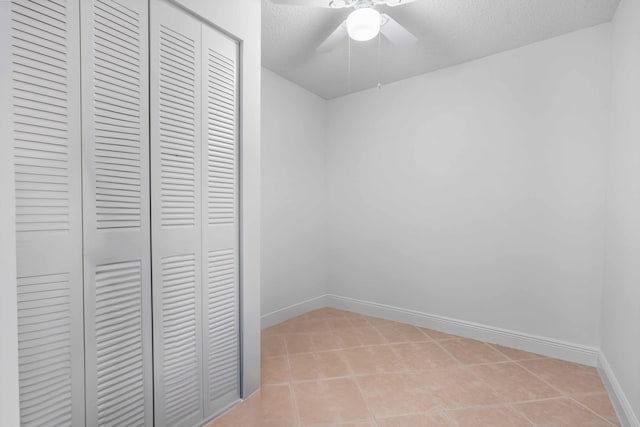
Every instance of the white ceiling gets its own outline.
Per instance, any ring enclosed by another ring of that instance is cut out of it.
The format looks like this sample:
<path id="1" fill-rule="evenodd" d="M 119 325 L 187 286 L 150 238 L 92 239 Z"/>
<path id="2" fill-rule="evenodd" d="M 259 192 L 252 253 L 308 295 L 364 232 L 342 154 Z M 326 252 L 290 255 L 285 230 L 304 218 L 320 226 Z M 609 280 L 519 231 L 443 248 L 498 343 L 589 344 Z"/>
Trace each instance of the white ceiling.
<path id="1" fill-rule="evenodd" d="M 268 0 L 262 0 L 262 61 L 264 66 L 324 98 L 329 99 L 375 86 L 379 81 L 383 84 L 475 59 L 609 21 L 613 16 L 620 0 L 418 0 L 413 3 L 393 8 L 385 6 L 378 7 L 416 35 L 420 41 L 410 48 L 398 48 L 382 37 L 379 55 L 378 38 L 368 42 L 351 42 L 351 62 L 349 58 L 348 39 L 341 42 L 336 49 L 328 53 L 316 53 L 315 48 L 345 19 L 351 9 L 330 9 L 299 6 L 274 5 Z"/>

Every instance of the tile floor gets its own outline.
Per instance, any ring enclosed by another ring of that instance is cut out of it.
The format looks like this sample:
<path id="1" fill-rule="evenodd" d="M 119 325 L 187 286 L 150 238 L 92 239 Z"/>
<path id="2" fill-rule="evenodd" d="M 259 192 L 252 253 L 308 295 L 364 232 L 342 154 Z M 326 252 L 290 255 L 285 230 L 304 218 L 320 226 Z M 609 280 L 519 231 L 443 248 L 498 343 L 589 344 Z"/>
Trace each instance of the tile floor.
<path id="1" fill-rule="evenodd" d="M 597 371 L 593 368 L 413 326 L 324 307 L 264 330 L 262 336 L 262 389 L 211 423 L 207 427 L 283 427 L 332 426 L 351 427 L 496 426 L 611 426 L 619 423 Z"/>

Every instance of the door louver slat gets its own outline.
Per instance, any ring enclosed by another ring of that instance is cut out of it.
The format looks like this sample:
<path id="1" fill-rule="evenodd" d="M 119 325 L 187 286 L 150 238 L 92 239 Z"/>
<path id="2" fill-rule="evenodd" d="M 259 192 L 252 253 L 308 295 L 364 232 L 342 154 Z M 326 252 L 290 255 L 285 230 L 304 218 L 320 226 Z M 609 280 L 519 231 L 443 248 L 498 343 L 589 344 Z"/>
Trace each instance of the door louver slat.
<path id="1" fill-rule="evenodd" d="M 207 314 L 208 330 L 210 346 L 208 354 L 208 372 L 209 400 L 213 401 L 237 389 L 238 385 L 239 363 L 237 325 L 236 299 L 235 250 L 221 250 L 208 253 L 208 285 Z"/>
<path id="2" fill-rule="evenodd" d="M 96 191 L 102 197 L 96 198 L 97 227 L 103 229 L 140 228 L 141 216 L 140 130 L 135 126 L 141 122 L 139 95 L 141 80 L 139 39 L 140 31 L 138 14 L 129 10 L 127 16 L 121 11 L 126 9 L 118 3 L 106 0 L 96 0 L 94 16 L 95 70 L 94 85 L 103 89 L 94 93 L 94 113 L 97 118 L 103 117 L 120 124 L 131 124 L 130 131 L 124 136 L 119 128 L 96 120 L 94 146 L 95 151 Z"/>
<path id="3" fill-rule="evenodd" d="M 163 261 L 163 274 L 162 279 L 163 301 L 167 301 L 162 314 L 164 346 L 164 355 L 163 366 L 166 389 L 165 403 L 167 416 L 167 423 L 171 425 L 191 416 L 195 412 L 199 411 L 200 381 L 198 371 L 197 344 L 196 340 L 197 328 L 195 307 L 196 303 L 196 264 L 194 255 L 166 257 Z"/>
<path id="4" fill-rule="evenodd" d="M 195 46 L 193 41 L 175 31 L 163 26 L 161 30 L 160 51 L 160 110 L 161 120 L 160 129 L 162 208 L 161 220 L 164 227 L 181 226 L 193 226 L 195 222 L 195 149 L 194 143 L 195 135 L 195 89 L 193 81 L 195 70 Z"/>
<path id="5" fill-rule="evenodd" d="M 128 420 L 144 420 L 144 380 L 142 338 L 141 287 L 141 262 L 132 261 L 99 266 L 96 269 L 96 309 L 95 318 L 97 365 L 97 389 L 98 425 L 117 425 L 113 422 L 124 417 Z M 126 405 L 123 405 L 123 396 L 127 396 Z"/>
<path id="6" fill-rule="evenodd" d="M 22 2 L 14 1 L 12 5 L 13 55 L 14 60 L 13 79 L 13 95 L 16 180 L 16 217 L 18 233 L 64 232 L 70 230 L 69 209 L 69 154 L 67 122 L 72 119 L 68 115 L 66 36 L 66 5 L 62 2 L 52 2 L 53 10 Z M 47 89 L 41 90 L 42 83 L 52 78 L 56 79 L 57 85 L 46 85 Z"/>
<path id="7" fill-rule="evenodd" d="M 18 280 L 18 304 L 20 401 L 21 420 L 23 425 L 71 425 L 72 416 L 71 393 L 72 389 L 71 340 L 71 315 L 69 279 L 68 273 L 22 278 Z M 39 315 L 44 312 L 53 312 L 49 322 L 43 323 Z"/>
<path id="8" fill-rule="evenodd" d="M 235 146 L 236 142 L 235 127 L 236 106 L 235 71 L 233 61 L 210 49 L 207 52 L 208 75 L 207 84 L 207 98 L 208 154 L 207 158 L 208 172 L 208 221 L 210 225 L 217 224 L 233 224 L 236 217 L 235 207 L 236 169 Z"/>

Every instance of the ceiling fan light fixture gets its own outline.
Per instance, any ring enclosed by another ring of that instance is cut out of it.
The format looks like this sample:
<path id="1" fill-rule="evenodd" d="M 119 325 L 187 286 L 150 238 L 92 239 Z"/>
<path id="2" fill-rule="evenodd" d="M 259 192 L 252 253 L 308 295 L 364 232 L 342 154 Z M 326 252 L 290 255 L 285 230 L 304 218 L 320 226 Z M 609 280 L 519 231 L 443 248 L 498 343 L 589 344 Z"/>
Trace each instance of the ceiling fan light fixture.
<path id="1" fill-rule="evenodd" d="M 357 41 L 367 41 L 377 36 L 380 30 L 381 19 L 381 15 L 376 9 L 368 7 L 362 7 L 351 12 L 346 21 L 346 24 L 349 37 Z"/>

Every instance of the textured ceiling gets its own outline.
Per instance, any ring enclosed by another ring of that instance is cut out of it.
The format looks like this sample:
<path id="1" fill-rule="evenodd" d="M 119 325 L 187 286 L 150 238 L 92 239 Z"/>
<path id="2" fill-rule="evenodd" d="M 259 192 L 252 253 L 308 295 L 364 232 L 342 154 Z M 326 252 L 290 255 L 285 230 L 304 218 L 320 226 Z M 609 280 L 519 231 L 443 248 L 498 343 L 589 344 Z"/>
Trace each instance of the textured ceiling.
<path id="1" fill-rule="evenodd" d="M 263 0 L 262 17 L 262 61 L 264 66 L 324 98 L 328 99 L 376 86 L 378 82 L 384 84 L 485 56 L 609 21 L 615 13 L 619 0 L 418 0 L 413 3 L 393 8 L 379 5 L 378 10 L 387 13 L 419 38 L 419 42 L 410 48 L 398 48 L 383 38 L 365 42 L 351 42 L 351 61 L 349 61 L 349 42 L 346 37 L 335 50 L 327 53 L 316 53 L 315 48 L 345 19 L 351 9 L 330 9 L 299 6 L 286 6 L 273 4 L 268 0 Z"/>

